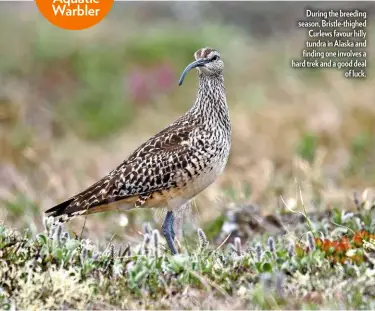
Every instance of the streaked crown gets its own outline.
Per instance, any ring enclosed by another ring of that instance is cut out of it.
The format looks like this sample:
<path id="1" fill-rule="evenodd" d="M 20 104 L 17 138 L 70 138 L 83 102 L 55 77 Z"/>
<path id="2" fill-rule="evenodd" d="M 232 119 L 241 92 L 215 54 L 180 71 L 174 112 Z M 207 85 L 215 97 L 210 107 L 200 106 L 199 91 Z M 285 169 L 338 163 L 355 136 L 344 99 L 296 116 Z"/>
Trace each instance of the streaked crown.
<path id="1" fill-rule="evenodd" d="M 217 56 L 217 58 L 220 58 L 220 55 L 218 51 L 214 49 L 207 47 L 197 50 L 194 54 L 194 56 L 196 60 L 201 59 L 211 59 L 215 56 Z"/>

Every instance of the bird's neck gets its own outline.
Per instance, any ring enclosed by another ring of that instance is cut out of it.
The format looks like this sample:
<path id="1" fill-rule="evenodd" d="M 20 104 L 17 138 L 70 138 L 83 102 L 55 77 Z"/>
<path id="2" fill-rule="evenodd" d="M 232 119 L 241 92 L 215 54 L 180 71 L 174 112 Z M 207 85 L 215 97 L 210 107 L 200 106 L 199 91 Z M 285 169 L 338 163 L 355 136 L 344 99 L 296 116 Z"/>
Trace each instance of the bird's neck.
<path id="1" fill-rule="evenodd" d="M 225 128 L 230 130 L 230 126 L 229 113 L 226 99 L 224 81 L 223 75 L 211 76 L 199 75 L 199 84 L 196 101 L 190 112 L 194 117 L 200 119 L 203 124 Z"/>

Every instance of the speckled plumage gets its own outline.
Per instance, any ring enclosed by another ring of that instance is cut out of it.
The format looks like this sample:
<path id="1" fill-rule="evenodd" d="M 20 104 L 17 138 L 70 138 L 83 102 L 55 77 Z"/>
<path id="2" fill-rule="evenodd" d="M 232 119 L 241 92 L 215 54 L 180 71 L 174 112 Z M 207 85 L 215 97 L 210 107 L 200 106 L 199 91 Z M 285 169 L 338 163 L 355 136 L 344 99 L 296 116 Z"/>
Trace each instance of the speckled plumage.
<path id="1" fill-rule="evenodd" d="M 194 54 L 198 68 L 199 86 L 195 103 L 192 108 L 170 125 L 152 137 L 133 152 L 125 161 L 103 178 L 85 190 L 66 201 L 46 211 L 50 216 L 59 217 L 61 221 L 65 221 L 77 215 L 88 214 L 116 209 L 128 210 L 139 207 L 165 207 L 170 211 L 174 211 L 182 206 L 212 183 L 225 167 L 229 154 L 231 142 L 231 128 L 226 100 L 224 82 L 222 73 L 223 63 L 218 52 L 209 48 L 204 48 L 199 50 Z"/>

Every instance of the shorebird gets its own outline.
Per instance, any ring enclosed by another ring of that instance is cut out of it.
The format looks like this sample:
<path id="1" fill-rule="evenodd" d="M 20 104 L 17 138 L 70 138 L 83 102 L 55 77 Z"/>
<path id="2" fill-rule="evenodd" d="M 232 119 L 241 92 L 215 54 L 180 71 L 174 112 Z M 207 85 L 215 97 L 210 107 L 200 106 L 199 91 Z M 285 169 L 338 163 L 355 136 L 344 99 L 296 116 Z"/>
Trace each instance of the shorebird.
<path id="1" fill-rule="evenodd" d="M 85 190 L 62 203 L 46 211 L 49 216 L 58 217 L 60 222 L 64 222 L 76 216 L 108 211 L 113 210 L 128 210 L 136 208 L 160 208 L 165 207 L 167 211 L 162 227 L 162 231 L 172 255 L 177 252 L 174 242 L 175 233 L 173 228 L 175 213 L 199 193 L 212 184 L 225 168 L 229 155 L 231 143 L 231 126 L 226 98 L 223 74 L 224 64 L 217 50 L 210 48 L 201 48 L 194 53 L 195 60 L 184 69 L 178 83 L 181 86 L 188 72 L 193 69 L 197 68 L 199 84 L 195 103 L 188 111 L 174 122 L 152 137 L 135 150 L 125 161 L 107 175 Z"/>

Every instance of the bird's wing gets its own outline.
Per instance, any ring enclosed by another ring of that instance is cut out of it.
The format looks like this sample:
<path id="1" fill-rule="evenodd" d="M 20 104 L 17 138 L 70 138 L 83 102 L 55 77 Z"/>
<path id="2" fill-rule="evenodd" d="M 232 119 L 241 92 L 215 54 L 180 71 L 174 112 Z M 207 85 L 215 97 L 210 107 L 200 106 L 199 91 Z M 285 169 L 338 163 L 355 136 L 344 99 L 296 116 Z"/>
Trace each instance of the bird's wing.
<path id="1" fill-rule="evenodd" d="M 72 217 L 79 215 L 111 210 L 115 207 L 110 204 L 119 201 L 130 204 L 133 208 L 143 204 L 151 194 L 180 186 L 183 186 L 184 180 L 183 176 L 188 178 L 192 176 L 191 172 L 196 164 L 189 161 L 192 155 L 203 147 L 200 140 L 192 139 L 192 135 L 198 131 L 201 134 L 205 134 L 199 125 L 178 124 L 178 123 L 170 126 L 152 137 L 133 152 L 129 157 L 114 170 L 106 176 L 85 190 L 66 201 L 46 211 L 51 216 L 64 216 L 60 219 L 64 221 Z"/>

